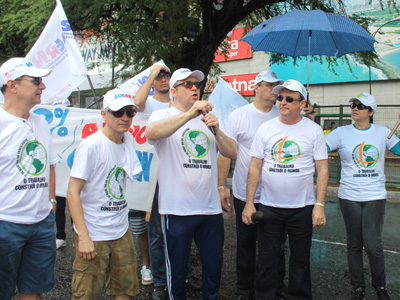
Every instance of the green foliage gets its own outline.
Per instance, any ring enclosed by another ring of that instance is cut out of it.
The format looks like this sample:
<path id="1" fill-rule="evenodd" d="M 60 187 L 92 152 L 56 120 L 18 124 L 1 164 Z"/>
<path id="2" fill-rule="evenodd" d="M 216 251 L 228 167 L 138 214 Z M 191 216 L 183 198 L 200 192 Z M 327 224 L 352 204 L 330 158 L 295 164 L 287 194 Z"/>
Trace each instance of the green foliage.
<path id="1" fill-rule="evenodd" d="M 342 0 L 223 0 L 223 7 L 219 10 L 215 9 L 216 0 L 170 0 L 166 1 L 154 0 L 61 0 L 72 28 L 78 34 L 91 34 L 105 39 L 112 48 L 112 58 L 114 66 L 122 64 L 125 71 L 130 68 L 130 72 L 136 72 L 148 67 L 155 61 L 163 59 L 172 70 L 181 67 L 202 70 L 207 76 L 211 70 L 215 52 L 224 40 L 228 32 L 237 25 L 253 27 L 271 17 L 283 14 L 293 9 L 318 9 L 345 14 L 345 6 Z M 14 56 L 25 56 L 42 31 L 55 6 L 55 0 L 21 0 L 17 1 L 0 0 L 0 45 L 1 61 Z M 356 58 L 368 64 L 374 64 L 377 55 L 358 53 Z M 358 22 L 368 25 L 368 17 L 354 16 Z M 285 61 L 285 56 L 274 54 L 271 61 Z M 393 0 L 389 0 L 386 7 L 395 8 Z M 333 68 L 336 62 L 331 56 L 328 60 Z M 214 68 L 213 72 L 214 76 L 221 71 Z M 320 56 L 311 59 L 320 60 Z"/>

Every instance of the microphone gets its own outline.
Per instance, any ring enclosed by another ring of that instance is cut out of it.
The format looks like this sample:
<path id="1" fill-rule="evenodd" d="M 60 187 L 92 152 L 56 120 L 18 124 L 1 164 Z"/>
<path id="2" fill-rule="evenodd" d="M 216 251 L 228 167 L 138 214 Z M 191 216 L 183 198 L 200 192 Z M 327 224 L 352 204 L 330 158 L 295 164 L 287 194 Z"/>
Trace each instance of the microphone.
<path id="1" fill-rule="evenodd" d="M 213 135 L 216 135 L 215 128 L 214 126 L 209 126 L 211 127 L 208 127 L 210 131 L 211 131 Z M 208 115 L 208 111 L 204 113 L 203 114 L 204 117 L 207 113 Z"/>
<path id="2" fill-rule="evenodd" d="M 263 220 L 264 216 L 264 213 L 261 211 L 256 211 L 256 212 L 252 214 L 251 218 L 254 223 L 257 223 Z"/>

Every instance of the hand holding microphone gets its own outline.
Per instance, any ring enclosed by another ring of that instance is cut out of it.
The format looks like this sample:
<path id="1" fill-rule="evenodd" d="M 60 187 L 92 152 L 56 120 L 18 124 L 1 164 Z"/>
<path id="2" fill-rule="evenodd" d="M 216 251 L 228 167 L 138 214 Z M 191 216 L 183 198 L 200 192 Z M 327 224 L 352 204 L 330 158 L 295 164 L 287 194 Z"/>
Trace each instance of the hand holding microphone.
<path id="1" fill-rule="evenodd" d="M 261 211 L 256 211 L 256 212 L 252 214 L 251 219 L 254 223 L 258 223 L 262 221 L 264 217 L 264 213 Z"/>

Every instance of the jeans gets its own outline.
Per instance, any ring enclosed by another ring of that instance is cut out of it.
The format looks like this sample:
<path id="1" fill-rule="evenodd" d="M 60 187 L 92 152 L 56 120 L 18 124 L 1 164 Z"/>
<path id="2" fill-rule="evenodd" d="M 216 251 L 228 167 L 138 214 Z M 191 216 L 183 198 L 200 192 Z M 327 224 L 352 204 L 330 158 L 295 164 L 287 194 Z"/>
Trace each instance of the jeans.
<path id="1" fill-rule="evenodd" d="M 363 272 L 363 249 L 364 247 L 370 263 L 372 282 L 372 286 L 376 287 L 381 286 L 385 286 L 386 282 L 385 277 L 385 271 L 383 250 L 382 241 L 382 233 L 384 220 L 386 200 L 377 200 L 373 201 L 359 202 L 343 199 L 339 199 L 340 206 L 345 224 L 347 237 L 347 255 L 351 284 L 353 288 L 365 288 L 365 282 Z"/>
<path id="2" fill-rule="evenodd" d="M 264 213 L 264 218 L 257 226 L 259 246 L 259 256 L 257 262 L 255 285 L 255 291 L 256 299 L 261 300 L 275 300 L 281 280 L 279 274 L 280 266 L 280 259 L 285 240 L 286 232 L 289 237 L 290 252 L 289 267 L 289 274 L 288 291 L 289 299 L 312 299 L 310 264 L 310 255 L 312 232 L 312 214 L 313 206 L 308 206 L 301 208 L 290 209 L 265 206 L 260 204 L 258 209 Z"/>
<path id="3" fill-rule="evenodd" d="M 257 232 L 256 227 L 258 225 L 247 225 L 242 222 L 242 215 L 246 202 L 234 197 L 233 197 L 236 219 L 237 248 L 236 255 L 237 290 L 237 293 L 243 295 L 249 295 L 254 293 L 254 286 L 256 267 Z M 279 264 L 279 280 L 280 284 L 277 291 L 280 292 L 287 289 L 284 283 L 285 271 L 285 256 L 283 246 Z M 258 210 L 258 202 L 254 205 Z M 286 233 L 283 238 L 286 240 Z"/>
<path id="4" fill-rule="evenodd" d="M 153 201 L 151 214 L 150 219 L 147 225 L 149 240 L 149 245 L 150 263 L 152 271 L 154 286 L 167 286 L 166 273 L 165 256 L 163 235 L 161 225 L 161 217 L 159 213 L 158 204 L 158 184 L 157 184 Z M 188 262 L 186 274 L 186 278 L 192 277 L 192 265 Z"/>

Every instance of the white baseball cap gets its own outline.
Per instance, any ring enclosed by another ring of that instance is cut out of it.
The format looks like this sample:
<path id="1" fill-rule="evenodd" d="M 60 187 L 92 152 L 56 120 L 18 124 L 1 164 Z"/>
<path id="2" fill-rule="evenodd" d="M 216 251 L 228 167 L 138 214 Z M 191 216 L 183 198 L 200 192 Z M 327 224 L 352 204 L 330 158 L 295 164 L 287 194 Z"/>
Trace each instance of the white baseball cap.
<path id="1" fill-rule="evenodd" d="M 263 81 L 270 83 L 280 82 L 278 83 L 281 84 L 285 81 L 278 79 L 278 78 L 275 72 L 274 72 L 270 70 L 265 70 L 267 71 L 263 71 L 256 76 L 255 80 L 255 84 L 257 84 Z"/>
<path id="2" fill-rule="evenodd" d="M 47 76 L 51 73 L 51 69 L 39 69 L 35 67 L 33 63 L 29 60 L 25 58 L 20 57 L 16 57 L 8 60 L 0 66 L 0 86 L 4 85 L 10 80 L 14 80 L 20 77 L 24 76 L 39 77 L 43 77 Z"/>
<path id="3" fill-rule="evenodd" d="M 271 93 L 278 94 L 280 93 L 282 89 L 287 89 L 293 91 L 299 92 L 306 101 L 307 99 L 307 90 L 299 81 L 291 79 L 290 80 L 286 80 L 283 84 L 276 86 Z"/>
<path id="4" fill-rule="evenodd" d="M 204 73 L 202 71 L 198 70 L 192 71 L 186 68 L 181 68 L 177 70 L 172 74 L 169 84 L 170 88 L 173 88 L 177 81 L 183 80 L 191 76 L 194 76 L 199 82 L 203 81 L 204 77 Z"/>
<path id="5" fill-rule="evenodd" d="M 372 95 L 369 94 L 364 92 L 350 99 L 349 98 L 349 102 L 354 102 L 352 101 L 358 100 L 363 104 L 372 108 L 376 113 L 377 109 L 377 105 L 375 99 Z"/>
<path id="6" fill-rule="evenodd" d="M 126 106 L 134 106 L 137 111 L 138 109 L 139 108 L 135 105 L 134 100 L 134 95 L 130 89 L 121 89 L 117 88 L 107 92 L 104 96 L 103 101 L 103 109 L 109 108 L 113 111 L 117 111 Z"/>

